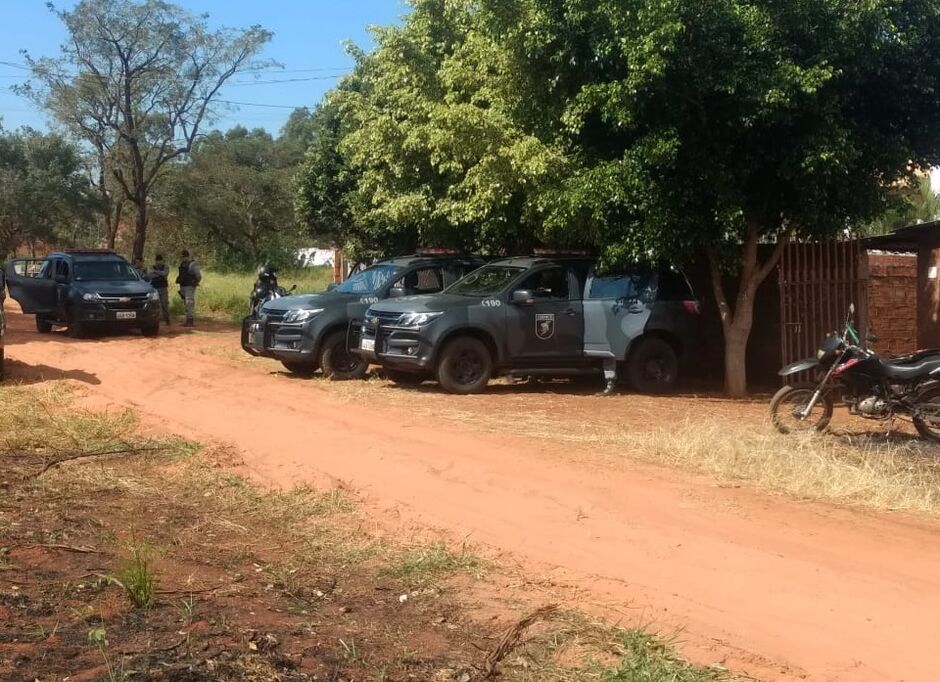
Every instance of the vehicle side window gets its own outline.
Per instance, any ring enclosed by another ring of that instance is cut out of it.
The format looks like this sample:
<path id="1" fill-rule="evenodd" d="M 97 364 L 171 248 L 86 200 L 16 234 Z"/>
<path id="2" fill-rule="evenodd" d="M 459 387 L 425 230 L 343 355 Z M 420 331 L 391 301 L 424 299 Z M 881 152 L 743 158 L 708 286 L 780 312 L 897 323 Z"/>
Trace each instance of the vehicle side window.
<path id="1" fill-rule="evenodd" d="M 68 281 L 69 271 L 69 267 L 67 262 L 63 260 L 56 260 L 55 263 L 55 274 L 56 278 L 61 278 L 65 281 Z"/>
<path id="2" fill-rule="evenodd" d="M 529 290 L 533 292 L 535 298 L 546 300 L 569 300 L 569 283 L 567 271 L 560 267 L 553 267 L 535 272 L 525 279 L 517 288 L 521 290 Z"/>
<path id="3" fill-rule="evenodd" d="M 440 268 L 424 268 L 409 272 L 399 279 L 393 286 L 403 288 L 407 295 L 415 295 L 437 293 L 443 289 L 442 274 Z"/>
<path id="4" fill-rule="evenodd" d="M 652 302 L 656 297 L 655 279 L 650 271 L 644 270 L 635 270 L 630 272 L 600 276 L 596 275 L 592 281 L 588 298 L 597 299 L 635 300 L 646 303 Z"/>
<path id="5" fill-rule="evenodd" d="M 694 295 L 686 278 L 683 274 L 669 268 L 664 268 L 660 273 L 658 291 L 658 300 L 667 301 L 673 301 L 694 300 Z"/>

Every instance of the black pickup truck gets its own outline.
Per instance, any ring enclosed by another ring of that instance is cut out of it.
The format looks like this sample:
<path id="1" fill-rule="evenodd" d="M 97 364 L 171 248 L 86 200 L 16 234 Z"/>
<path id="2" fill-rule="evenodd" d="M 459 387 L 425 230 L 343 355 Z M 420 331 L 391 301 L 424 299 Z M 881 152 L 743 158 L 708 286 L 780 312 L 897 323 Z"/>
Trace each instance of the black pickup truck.
<path id="1" fill-rule="evenodd" d="M 682 361 L 689 357 L 699 342 L 699 305 L 686 278 L 672 267 L 633 267 L 613 273 L 598 273 L 591 259 L 564 257 L 526 257 L 498 260 L 478 269 L 438 295 L 410 297 L 373 304 L 362 319 L 351 325 L 350 348 L 362 358 L 382 365 L 393 380 L 404 384 L 434 378 L 450 393 L 474 393 L 482 390 L 493 375 L 504 374 L 529 377 L 601 374 L 604 364 L 617 364 L 635 389 L 646 392 L 666 391 L 675 384 Z"/>
<path id="2" fill-rule="evenodd" d="M 157 336 L 160 326 L 160 305 L 158 293 L 148 282 L 144 281 L 123 257 L 109 250 L 71 250 L 51 253 L 43 259 L 16 258 L 9 261 L 5 273 L 10 294 L 20 305 L 24 313 L 35 314 L 37 331 L 48 334 L 55 326 L 66 326 L 70 336 L 79 337 L 90 329 L 99 327 L 138 328 L 147 336 Z"/>
<path id="3" fill-rule="evenodd" d="M 273 299 L 262 306 L 256 318 L 248 317 L 243 321 L 242 346 L 248 354 L 278 359 L 291 373 L 311 374 L 319 368 L 325 376 L 338 379 L 361 378 L 366 372 L 369 364 L 347 350 L 347 332 L 350 321 L 362 316 L 370 305 L 387 298 L 439 292 L 482 264 L 479 258 L 451 255 L 418 254 L 382 261 L 354 275 L 341 284 L 323 293 L 289 296 Z"/>

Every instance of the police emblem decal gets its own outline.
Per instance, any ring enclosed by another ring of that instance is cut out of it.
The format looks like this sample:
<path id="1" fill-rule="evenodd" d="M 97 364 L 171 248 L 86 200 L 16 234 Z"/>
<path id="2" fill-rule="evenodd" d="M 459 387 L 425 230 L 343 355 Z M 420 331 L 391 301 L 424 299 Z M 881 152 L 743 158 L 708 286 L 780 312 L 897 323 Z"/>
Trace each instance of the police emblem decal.
<path id="1" fill-rule="evenodd" d="M 536 336 L 542 340 L 549 340 L 554 336 L 555 330 L 555 314 L 536 314 L 535 321 L 535 328 Z"/>

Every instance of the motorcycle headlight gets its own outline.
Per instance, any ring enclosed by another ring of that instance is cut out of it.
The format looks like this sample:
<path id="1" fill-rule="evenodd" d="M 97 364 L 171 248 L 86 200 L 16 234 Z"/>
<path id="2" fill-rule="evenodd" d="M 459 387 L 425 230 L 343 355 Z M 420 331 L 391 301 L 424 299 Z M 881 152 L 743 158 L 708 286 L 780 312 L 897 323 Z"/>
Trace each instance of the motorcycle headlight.
<path id="1" fill-rule="evenodd" d="M 443 314 L 442 312 L 423 312 L 421 313 L 405 313 L 399 318 L 398 322 L 399 326 L 414 327 L 424 326 Z"/>
<path id="2" fill-rule="evenodd" d="M 96 293 L 84 293 L 81 298 L 85 301 L 96 301 L 100 300 L 100 296 Z"/>
<path id="3" fill-rule="evenodd" d="M 297 323 L 306 321 L 314 317 L 323 311 L 323 308 L 317 309 L 296 309 L 288 311 L 283 320 L 286 323 Z"/>

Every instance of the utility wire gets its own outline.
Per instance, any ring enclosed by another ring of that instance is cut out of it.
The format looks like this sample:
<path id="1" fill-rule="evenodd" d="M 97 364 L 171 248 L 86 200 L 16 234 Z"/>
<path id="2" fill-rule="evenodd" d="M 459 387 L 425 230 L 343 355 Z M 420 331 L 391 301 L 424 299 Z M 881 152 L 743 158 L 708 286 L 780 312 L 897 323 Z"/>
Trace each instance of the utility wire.
<path id="1" fill-rule="evenodd" d="M 269 104 L 233 101 L 219 99 L 218 102 L 226 104 L 241 106 L 248 106 L 268 108 L 287 109 L 311 108 L 311 105 L 304 105 L 298 106 Z"/>
<path id="2" fill-rule="evenodd" d="M 308 77 L 266 80 L 256 80 L 234 81 L 228 84 L 241 86 L 248 85 L 259 85 L 281 83 L 302 82 L 309 81 L 330 80 L 343 77 L 346 74 L 336 74 L 336 75 Z"/>

